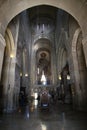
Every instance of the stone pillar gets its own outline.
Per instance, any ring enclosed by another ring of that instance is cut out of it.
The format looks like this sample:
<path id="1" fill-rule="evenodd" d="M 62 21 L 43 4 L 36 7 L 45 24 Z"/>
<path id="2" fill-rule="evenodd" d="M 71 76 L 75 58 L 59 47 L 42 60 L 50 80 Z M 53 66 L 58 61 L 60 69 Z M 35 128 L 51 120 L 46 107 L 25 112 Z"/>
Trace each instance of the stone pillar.
<path id="1" fill-rule="evenodd" d="M 9 64 L 9 58 L 10 60 L 9 56 L 6 56 L 5 59 L 3 69 L 3 75 L 2 79 L 3 87 L 3 109 L 4 107 L 3 111 L 6 112 L 7 108 L 7 98 L 8 94 L 7 96 L 8 88 L 8 82 L 9 76 L 8 75 L 10 67 Z"/>
<path id="2" fill-rule="evenodd" d="M 65 96 L 67 92 L 67 71 L 65 70 L 64 69 L 63 76 L 64 88 Z"/>
<path id="3" fill-rule="evenodd" d="M 1 77 L 2 67 L 4 54 L 5 45 L 6 45 L 5 41 L 2 35 L 0 33 L 0 79 L 1 81 Z"/>
<path id="4" fill-rule="evenodd" d="M 77 58 L 78 51 L 76 49 L 76 45 L 73 45 L 72 48 L 72 59 L 71 57 L 72 61 L 72 65 L 71 63 L 70 68 L 71 74 L 72 72 L 71 78 L 74 78 L 73 83 L 71 86 L 72 90 L 73 102 L 74 108 L 80 110 L 87 110 L 86 103 L 87 105 L 87 100 L 85 95 L 87 94 L 84 94 L 84 90 L 86 91 L 85 87 L 86 85 L 85 81 L 85 77 L 87 77 L 85 73 L 86 69 L 85 70 L 85 65 L 83 61 L 84 61 L 84 58 L 82 58 L 82 54 L 80 49 L 79 51 L 80 55 L 79 54 Z M 86 40 L 83 40 L 83 49 L 85 57 L 86 65 L 87 63 L 87 59 L 86 55 L 87 57 L 87 51 L 86 53 L 87 49 L 86 44 Z M 80 48 L 81 49 L 81 46 L 79 46 Z"/>
<path id="5" fill-rule="evenodd" d="M 87 67 L 87 37 L 82 40 L 82 41 L 84 54 L 85 58 L 86 65 Z"/>
<path id="6" fill-rule="evenodd" d="M 58 76 L 57 71 L 57 60 L 56 55 L 54 47 L 55 49 L 54 45 L 52 48 L 51 55 L 51 68 L 52 78 L 52 82 L 51 82 L 55 88 L 57 84 L 58 77 L 57 74 Z"/>
<path id="7" fill-rule="evenodd" d="M 15 76 L 15 65 L 16 61 L 15 57 L 11 58 L 10 56 L 10 61 L 9 65 L 10 67 L 9 74 L 8 77 L 9 75 L 8 84 L 7 92 L 8 90 L 7 95 L 8 95 L 7 98 L 7 112 L 12 112 L 13 110 L 13 104 L 14 90 Z"/>

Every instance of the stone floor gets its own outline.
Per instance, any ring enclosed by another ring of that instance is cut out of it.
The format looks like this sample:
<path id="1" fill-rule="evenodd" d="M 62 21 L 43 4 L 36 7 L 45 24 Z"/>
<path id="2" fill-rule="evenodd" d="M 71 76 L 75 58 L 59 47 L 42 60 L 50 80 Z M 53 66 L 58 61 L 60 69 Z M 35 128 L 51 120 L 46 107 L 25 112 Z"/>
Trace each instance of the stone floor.
<path id="1" fill-rule="evenodd" d="M 30 110 L 28 106 L 22 111 L 19 110 L 18 112 L 11 114 L 4 114 L 0 115 L 0 130 L 87 130 L 87 113 L 83 112 L 74 111 L 70 105 L 67 105 L 59 103 L 55 104 L 51 104 L 50 109 L 48 110 L 42 110 L 35 104 L 37 103 L 36 101 L 31 105 Z"/>

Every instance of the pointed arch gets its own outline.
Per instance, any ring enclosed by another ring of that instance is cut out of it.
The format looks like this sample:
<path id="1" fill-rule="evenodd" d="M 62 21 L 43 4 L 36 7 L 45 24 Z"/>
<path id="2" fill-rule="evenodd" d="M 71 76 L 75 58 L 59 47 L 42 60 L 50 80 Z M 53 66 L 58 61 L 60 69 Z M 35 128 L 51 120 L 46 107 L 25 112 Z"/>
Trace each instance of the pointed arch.
<path id="1" fill-rule="evenodd" d="M 73 0 L 72 2 L 68 0 L 65 1 L 61 0 L 61 1 L 59 0 L 55 1 L 57 0 L 51 1 L 53 0 L 48 1 L 50 0 L 36 0 L 36 1 L 34 0 L 30 1 L 32 0 L 27 1 L 29 0 L 21 1 L 22 0 L 17 1 L 13 1 L 9 0 L 9 1 L 10 2 L 6 1 L 4 3 L 3 2 L 1 7 L 0 10 L 1 14 L 3 14 L 4 17 L 1 16 L 3 15 L 0 15 L 1 27 L 0 25 L 0 30 L 4 35 L 7 26 L 10 21 L 18 14 L 27 9 L 35 6 L 46 5 L 52 6 L 58 8 L 65 10 L 67 12 L 75 18 L 80 26 L 82 30 L 82 33 L 86 35 L 87 33 L 86 28 L 87 30 L 86 22 L 87 24 L 86 20 L 87 22 L 87 17 L 85 17 L 85 15 L 87 11 L 86 5 L 86 1 L 81 1 L 77 0 L 79 1 Z M 3 10 L 3 8 L 6 8 L 6 10 Z M 85 18 L 84 20 L 83 22 L 83 18 Z"/>
<path id="2" fill-rule="evenodd" d="M 15 43 L 14 42 L 13 36 L 10 29 L 8 28 L 7 27 L 5 35 L 6 47 L 6 51 L 5 49 L 6 53 L 5 51 L 6 55 L 9 55 L 9 57 L 14 56 Z"/>

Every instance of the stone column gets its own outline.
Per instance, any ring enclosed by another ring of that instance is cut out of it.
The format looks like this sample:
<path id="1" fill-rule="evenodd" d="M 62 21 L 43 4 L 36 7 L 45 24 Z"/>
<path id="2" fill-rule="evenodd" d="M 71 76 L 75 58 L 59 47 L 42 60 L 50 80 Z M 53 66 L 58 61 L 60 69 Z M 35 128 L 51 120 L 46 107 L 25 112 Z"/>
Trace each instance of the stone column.
<path id="1" fill-rule="evenodd" d="M 1 77 L 2 67 L 4 54 L 5 45 L 6 45 L 5 41 L 2 35 L 0 33 L 0 79 L 1 81 Z"/>
<path id="2" fill-rule="evenodd" d="M 8 75 L 10 67 L 9 64 L 9 58 L 10 60 L 9 56 L 6 56 L 5 59 L 3 69 L 3 75 L 2 79 L 3 87 L 3 109 L 4 107 L 3 111 L 6 112 L 7 108 L 7 98 L 8 86 L 8 82 L 9 76 Z"/>
<path id="3" fill-rule="evenodd" d="M 15 75 L 15 65 L 16 61 L 15 57 L 11 58 L 10 56 L 10 60 L 9 67 L 10 65 L 9 76 L 8 74 L 9 77 L 8 82 L 7 95 L 8 95 L 7 98 L 7 112 L 12 112 L 13 110 L 13 98 L 14 92 L 13 94 L 14 90 L 14 85 L 15 79 L 14 81 Z"/>
<path id="4" fill-rule="evenodd" d="M 79 51 L 80 55 L 78 58 L 77 55 L 78 53 L 76 49 L 76 45 L 73 45 L 72 48 L 72 59 L 71 57 L 72 61 L 72 65 L 71 63 L 70 68 L 71 74 L 72 72 L 71 78 L 74 78 L 74 81 L 71 87 L 72 88 L 73 102 L 74 108 L 80 110 L 87 110 L 86 103 L 87 105 L 86 101 L 87 102 L 85 95 L 84 93 L 83 95 L 85 88 L 84 90 L 85 82 L 84 77 L 87 77 L 85 76 L 85 72 L 84 68 L 85 70 L 85 65 L 83 61 L 84 61 L 82 57 L 81 52 L 80 53 Z M 83 49 L 86 61 L 87 61 L 87 57 L 86 59 L 87 54 L 86 49 L 87 51 L 86 43 L 84 39 L 83 42 L 84 40 L 83 45 Z"/>
<path id="5" fill-rule="evenodd" d="M 52 83 L 54 87 L 56 87 L 58 78 L 57 75 L 58 75 L 57 72 L 57 59 L 55 51 L 55 47 L 53 45 L 51 52 L 51 67 L 52 79 Z"/>
<path id="6" fill-rule="evenodd" d="M 86 65 L 87 67 L 87 37 L 85 37 L 82 41 L 84 54 L 85 58 Z"/>

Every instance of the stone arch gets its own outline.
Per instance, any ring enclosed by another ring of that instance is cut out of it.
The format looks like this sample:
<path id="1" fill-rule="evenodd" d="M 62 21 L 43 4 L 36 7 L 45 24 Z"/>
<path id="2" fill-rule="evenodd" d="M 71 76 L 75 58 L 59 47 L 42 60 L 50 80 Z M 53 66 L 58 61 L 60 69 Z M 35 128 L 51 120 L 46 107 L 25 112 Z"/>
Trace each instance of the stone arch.
<path id="1" fill-rule="evenodd" d="M 14 50 L 14 40 L 11 32 L 9 28 L 6 29 L 7 33 L 8 37 L 9 36 L 11 43 L 10 41 L 11 46 L 11 50 Z"/>
<path id="2" fill-rule="evenodd" d="M 6 46 L 5 51 L 4 60 L 2 72 L 3 72 L 2 79 L 3 86 L 3 90 L 4 100 L 2 101 L 4 101 L 3 105 L 4 109 L 4 111 L 9 111 L 6 109 L 10 109 L 10 105 L 13 105 L 11 104 L 12 100 L 11 102 L 12 98 L 11 100 L 12 97 L 11 97 L 13 93 L 13 91 L 11 87 L 13 87 L 13 82 L 12 84 L 13 80 L 13 76 L 14 77 L 12 73 L 14 73 L 14 62 L 13 64 L 14 60 L 14 55 L 15 57 L 14 53 L 15 55 L 14 51 L 15 47 L 14 44 L 14 40 L 11 32 L 9 28 L 7 28 L 5 35 Z"/>
<path id="3" fill-rule="evenodd" d="M 77 74 L 79 78 L 79 76 L 78 63 L 77 54 L 76 53 L 76 49 L 78 37 L 81 31 L 81 29 L 79 27 L 75 32 L 73 37 L 72 44 L 72 49 L 71 47 L 72 51 L 72 54 L 73 66 L 75 73 L 74 77 L 77 78 Z M 78 79 L 79 81 L 80 83 L 80 79 Z"/>
<path id="4" fill-rule="evenodd" d="M 5 36 L 6 44 L 6 48 L 9 54 L 10 57 L 11 55 L 11 53 L 12 55 L 15 47 L 14 44 L 14 40 L 11 32 L 9 28 L 7 28 L 6 31 Z"/>
<path id="5" fill-rule="evenodd" d="M 73 72 L 75 80 L 75 84 L 76 88 L 75 86 L 76 99 L 75 106 L 77 103 L 78 109 L 82 109 L 83 108 L 85 109 L 85 107 L 82 107 L 86 104 L 86 98 L 87 98 L 85 93 L 87 92 L 87 89 L 85 88 L 86 84 L 86 80 L 85 78 L 87 74 L 86 69 L 86 65 L 84 56 L 82 46 L 82 38 L 81 39 L 80 38 L 81 37 L 82 37 L 82 35 L 81 29 L 79 27 L 75 32 L 73 37 L 72 44 L 72 52 L 73 64 L 74 72 Z M 80 40 L 79 42 L 79 38 Z"/>
<path id="6" fill-rule="evenodd" d="M 50 50 L 49 50 L 45 48 L 41 48 L 37 50 L 36 55 L 36 69 L 37 71 L 39 67 L 39 75 L 37 72 L 36 77 L 37 77 L 36 80 L 37 78 L 36 84 L 38 85 L 43 83 L 40 81 L 43 71 L 46 77 L 46 81 L 47 79 L 46 84 L 47 85 L 52 83 L 50 81 L 49 83 L 47 82 L 52 80 L 50 79 L 51 77 L 51 55 Z"/>
<path id="7" fill-rule="evenodd" d="M 71 47 L 72 51 L 72 56 L 73 64 L 73 68 L 75 73 L 74 78 L 77 79 L 75 78 L 79 77 L 78 63 L 77 58 L 76 49 L 78 37 L 81 31 L 79 27 L 75 32 L 73 37 L 72 44 L 72 49 Z M 79 81 L 77 82 L 80 82 L 80 79 L 78 79 Z M 77 75 L 78 75 L 78 76 L 77 77 Z"/>
<path id="8" fill-rule="evenodd" d="M 5 17 L 0 16 L 1 22 L 2 23 L 1 28 L 2 33 L 4 34 L 4 33 L 6 29 L 6 27 L 8 24 L 12 19 L 14 17 L 21 12 L 29 8 L 40 5 L 47 5 L 56 7 L 64 10 L 73 16 L 78 22 L 81 28 L 83 33 L 86 33 L 86 29 L 84 28 L 82 27 L 84 27 L 87 20 L 86 16 L 84 22 L 81 22 L 84 20 L 82 20 L 85 15 L 87 11 L 86 5 L 86 1 L 81 3 L 81 1 L 75 1 L 75 0 L 71 2 L 71 1 L 66 0 L 66 2 L 64 1 L 52 1 L 46 0 L 38 1 L 40 0 L 34 1 L 35 0 L 31 1 L 26 1 L 28 0 L 23 1 L 19 0 L 20 1 L 12 1 L 12 2 L 9 1 L 10 4 L 11 2 L 11 4 L 12 5 L 8 4 L 8 1 L 4 2 L 1 7 L 0 10 L 1 13 L 2 11 L 3 16 L 7 16 Z M 80 9 L 82 14 L 83 15 L 79 14 L 79 13 Z M 6 10 L 3 10 L 3 8 L 4 8 L 7 7 Z"/>
<path id="9" fill-rule="evenodd" d="M 58 44 L 58 45 L 57 49 L 58 47 L 57 54 L 57 64 L 58 70 L 58 74 L 59 76 L 62 70 L 66 65 L 68 63 L 69 64 L 68 58 L 70 54 L 70 52 L 71 44 L 70 44 L 67 32 L 63 29 L 62 29 L 60 37 Z M 61 45 L 61 43 L 62 43 L 62 44 Z"/>
<path id="10" fill-rule="evenodd" d="M 36 52 L 40 48 L 44 47 L 44 48 L 48 48 L 50 50 L 52 48 L 52 44 L 50 40 L 45 38 L 40 38 L 40 39 L 38 39 L 37 41 L 34 42 L 34 48 Z M 42 42 L 44 42 L 42 43 Z M 43 43 L 44 43 L 44 44 Z"/>
<path id="11" fill-rule="evenodd" d="M 55 78 L 54 77 L 56 72 L 54 71 L 56 71 L 55 66 L 56 65 L 52 63 L 57 61 L 53 61 L 55 57 L 54 54 L 54 50 L 52 46 L 52 43 L 49 39 L 45 38 L 41 38 L 36 41 L 35 42 L 33 46 L 34 50 L 32 53 L 33 53 L 33 58 L 31 59 L 32 61 L 31 60 L 32 64 L 32 66 L 31 64 L 32 68 L 31 71 L 32 69 L 34 73 L 31 73 L 31 74 L 33 78 L 32 77 L 32 82 L 30 82 L 34 85 L 32 86 L 38 86 L 34 84 L 36 83 L 34 82 L 36 78 L 36 77 L 35 73 L 37 69 L 35 68 L 37 68 L 35 64 L 36 60 L 36 54 L 38 51 L 39 50 L 47 51 L 49 53 L 50 57 L 50 63 L 51 61 L 50 66 L 51 66 L 50 69 L 51 73 L 50 80 L 51 78 L 50 82 L 51 80 L 51 84 L 54 84 L 54 80 Z M 53 74 L 52 71 L 52 70 L 54 70 Z"/>

